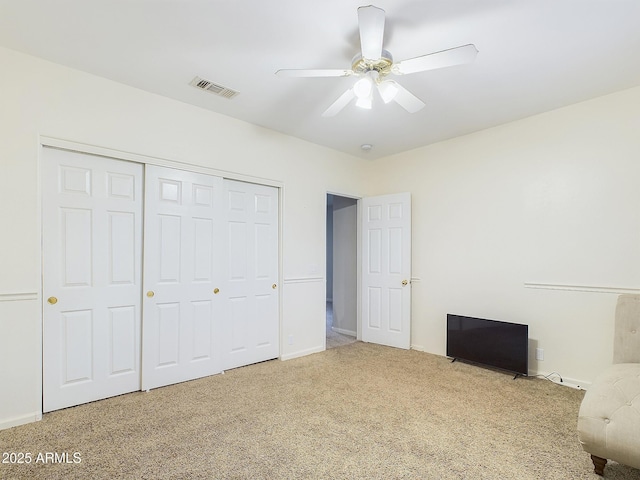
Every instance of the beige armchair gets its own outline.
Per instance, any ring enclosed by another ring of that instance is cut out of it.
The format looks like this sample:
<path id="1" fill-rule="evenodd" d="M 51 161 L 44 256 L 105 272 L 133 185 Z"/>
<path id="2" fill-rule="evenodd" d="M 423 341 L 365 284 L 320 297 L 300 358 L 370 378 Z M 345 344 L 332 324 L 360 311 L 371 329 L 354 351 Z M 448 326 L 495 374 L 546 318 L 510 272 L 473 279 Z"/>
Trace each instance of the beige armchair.
<path id="1" fill-rule="evenodd" d="M 618 299 L 615 318 L 614 364 L 599 375 L 593 382 L 586 393 L 581 404 L 578 420 L 578 436 L 583 449 L 591 455 L 595 473 L 603 475 L 607 459 L 640 469 L 640 295 L 621 295 Z"/>

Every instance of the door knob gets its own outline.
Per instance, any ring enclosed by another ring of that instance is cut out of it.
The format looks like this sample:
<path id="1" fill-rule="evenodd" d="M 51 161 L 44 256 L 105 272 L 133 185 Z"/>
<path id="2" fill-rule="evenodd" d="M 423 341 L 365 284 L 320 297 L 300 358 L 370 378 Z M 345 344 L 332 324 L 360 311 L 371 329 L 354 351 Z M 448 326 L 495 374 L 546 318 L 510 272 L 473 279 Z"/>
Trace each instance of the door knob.
<path id="1" fill-rule="evenodd" d="M 52 296 L 47 299 L 47 302 L 52 305 L 56 304 L 58 301 L 58 299 L 57 298 Z"/>
<path id="2" fill-rule="evenodd" d="M 408 285 L 408 281 L 406 279 L 402 281 L 402 285 L 404 286 Z"/>
<path id="3" fill-rule="evenodd" d="M 147 297 L 151 298 L 155 295 L 154 291 L 150 291 L 152 290 L 148 291 L 146 295 L 147 295 Z"/>
<path id="4" fill-rule="evenodd" d="M 218 289 L 220 288 L 214 288 L 213 292 L 214 294 L 218 294 L 220 290 Z"/>
<path id="5" fill-rule="evenodd" d="M 277 288 L 277 284 L 274 283 L 272 286 L 272 289 L 276 289 Z"/>

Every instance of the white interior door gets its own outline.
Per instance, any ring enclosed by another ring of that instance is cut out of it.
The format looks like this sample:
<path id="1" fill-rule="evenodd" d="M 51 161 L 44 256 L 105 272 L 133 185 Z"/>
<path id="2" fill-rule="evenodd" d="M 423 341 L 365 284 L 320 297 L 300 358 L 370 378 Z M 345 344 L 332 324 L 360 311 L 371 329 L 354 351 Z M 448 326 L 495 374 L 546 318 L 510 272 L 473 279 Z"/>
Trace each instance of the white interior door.
<path id="1" fill-rule="evenodd" d="M 411 299 L 411 201 L 409 193 L 396 194 L 365 198 L 362 201 L 362 293 L 361 297 L 362 327 L 362 341 L 376 343 L 406 349 L 410 349 Z"/>
<path id="2" fill-rule="evenodd" d="M 221 205 L 222 193 L 222 178 L 155 166 L 147 166 L 145 172 L 144 313 L 143 325 L 142 388 L 148 389 L 210 375 L 221 372 L 220 337 L 221 322 L 225 305 L 218 294 L 223 276 L 220 269 L 224 262 L 224 247 L 219 239 L 223 237 L 224 228 L 219 217 L 224 211 Z"/>
<path id="3" fill-rule="evenodd" d="M 43 298 L 43 336 L 43 408 L 46 412 L 140 389 L 140 324 L 142 217 L 142 166 L 138 164 L 44 147 L 42 162 Z"/>
<path id="4" fill-rule="evenodd" d="M 227 263 L 224 293 L 228 315 L 223 327 L 224 346 L 223 361 L 225 370 L 275 358 L 279 356 L 278 265 L 278 188 L 229 180 L 225 180 L 226 234 Z"/>

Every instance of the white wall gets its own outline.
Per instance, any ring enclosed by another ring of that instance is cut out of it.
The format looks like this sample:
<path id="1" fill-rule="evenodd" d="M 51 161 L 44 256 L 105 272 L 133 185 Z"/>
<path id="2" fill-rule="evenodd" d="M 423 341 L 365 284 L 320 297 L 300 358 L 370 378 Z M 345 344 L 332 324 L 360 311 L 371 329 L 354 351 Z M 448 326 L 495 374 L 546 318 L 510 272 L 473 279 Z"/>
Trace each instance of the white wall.
<path id="1" fill-rule="evenodd" d="M 326 192 L 332 190 L 363 191 L 364 161 L 262 128 L 5 49 L 0 49 L 0 109 L 0 207 L 3 230 L 0 243 L 0 429 L 38 418 L 41 411 L 41 316 L 40 217 L 38 175 L 40 135 L 88 145 L 195 165 L 276 182 L 283 186 L 282 291 L 282 357 L 287 358 L 322 350 L 324 345 L 325 291 L 324 285 Z"/>
<path id="2" fill-rule="evenodd" d="M 544 348 L 544 361 L 536 362 L 530 348 L 530 371 L 545 373 L 555 371 L 577 383 L 588 383 L 598 371 L 611 363 L 615 304 L 618 293 L 640 288 L 640 87 L 373 162 L 370 174 L 377 193 L 412 191 L 413 225 L 413 267 L 412 346 L 438 354 L 445 354 L 447 312 L 529 324 L 532 347 Z"/>

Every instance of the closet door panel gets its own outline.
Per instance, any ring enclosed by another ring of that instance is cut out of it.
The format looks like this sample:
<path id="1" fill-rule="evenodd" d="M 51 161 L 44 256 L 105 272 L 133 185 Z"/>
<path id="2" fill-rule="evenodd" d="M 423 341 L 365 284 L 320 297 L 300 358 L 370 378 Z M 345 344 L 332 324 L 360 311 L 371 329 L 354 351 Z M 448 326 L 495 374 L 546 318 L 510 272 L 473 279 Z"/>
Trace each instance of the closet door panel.
<path id="1" fill-rule="evenodd" d="M 225 304 L 216 292 L 220 291 L 225 254 L 222 240 L 222 178 L 155 166 L 147 166 L 145 178 L 145 218 L 143 356 L 142 389 L 148 389 L 193 379 L 221 372 L 221 323 L 225 317 Z"/>
<path id="2" fill-rule="evenodd" d="M 42 153 L 42 161 L 43 301 L 43 408 L 45 412 L 130 392 L 140 389 L 140 359 L 143 172 L 141 165 L 109 158 L 45 147 Z"/>
<path id="3" fill-rule="evenodd" d="M 279 355 L 278 248 L 278 189 L 271 187 L 229 180 L 225 180 L 226 216 L 227 265 L 224 298 L 231 314 L 223 326 L 224 347 L 223 354 L 223 364 L 225 369 L 233 368 L 275 358 Z"/>

